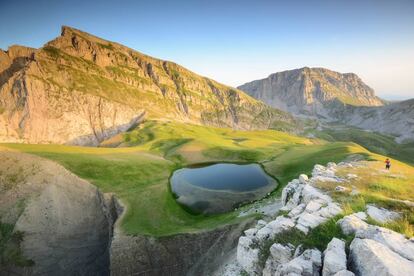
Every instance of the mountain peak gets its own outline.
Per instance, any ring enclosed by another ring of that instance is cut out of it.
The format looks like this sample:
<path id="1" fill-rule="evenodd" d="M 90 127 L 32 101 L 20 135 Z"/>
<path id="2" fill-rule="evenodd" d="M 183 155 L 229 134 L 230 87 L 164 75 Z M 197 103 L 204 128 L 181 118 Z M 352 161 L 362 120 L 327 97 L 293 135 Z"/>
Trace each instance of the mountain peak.
<path id="1" fill-rule="evenodd" d="M 300 69 L 289 70 L 272 74 L 268 78 L 247 83 L 238 88 L 274 107 L 297 114 L 305 114 L 313 116 L 328 116 L 333 102 L 337 105 L 370 106 L 379 106 L 384 104 L 384 101 L 375 96 L 374 90 L 367 85 L 354 73 L 347 73 L 343 74 L 329 69 L 318 67 L 313 68 L 309 67 L 298 68 Z"/>
<path id="2" fill-rule="evenodd" d="M 136 124 L 144 118 L 182 121 L 199 124 L 241 129 L 274 128 L 282 130 L 293 129 L 294 117 L 284 112 L 271 108 L 247 95 L 241 91 L 198 75 L 175 63 L 150 57 L 120 44 L 106 40 L 68 26 L 62 26 L 61 35 L 37 50 L 34 59 L 26 58 L 14 61 L 4 52 L 0 52 L 0 74 L 4 68 L 5 73 L 0 76 L 0 141 L 22 141 L 36 143 L 48 143 L 97 144 L 109 136 L 123 131 Z"/>

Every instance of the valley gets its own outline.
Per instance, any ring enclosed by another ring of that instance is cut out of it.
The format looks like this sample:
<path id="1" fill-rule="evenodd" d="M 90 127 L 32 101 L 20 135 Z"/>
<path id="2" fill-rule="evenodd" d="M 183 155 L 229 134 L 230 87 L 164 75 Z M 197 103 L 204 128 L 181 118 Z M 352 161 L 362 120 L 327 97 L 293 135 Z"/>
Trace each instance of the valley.
<path id="1" fill-rule="evenodd" d="M 74 28 L 63 26 L 60 35 L 37 49 L 13 45 L 0 54 L 0 275 L 265 275 L 370 275 L 369 267 L 379 267 L 381 275 L 399 275 L 414 272 L 413 241 L 414 229 L 413 204 L 414 178 L 414 127 L 413 100 L 390 103 L 376 96 L 374 91 L 355 74 L 308 67 L 280 72 L 235 88 L 199 75 L 173 62 L 148 56 L 118 43 L 106 40 Z M 384 169 L 385 158 L 390 158 L 391 170 Z M 389 257 L 401 264 L 401 268 L 387 261 Z M 384 255 L 374 255 L 376 245 Z M 395 245 L 385 241 L 384 236 L 396 241 Z M 340 252 L 329 253 L 333 248 L 340 248 Z"/>

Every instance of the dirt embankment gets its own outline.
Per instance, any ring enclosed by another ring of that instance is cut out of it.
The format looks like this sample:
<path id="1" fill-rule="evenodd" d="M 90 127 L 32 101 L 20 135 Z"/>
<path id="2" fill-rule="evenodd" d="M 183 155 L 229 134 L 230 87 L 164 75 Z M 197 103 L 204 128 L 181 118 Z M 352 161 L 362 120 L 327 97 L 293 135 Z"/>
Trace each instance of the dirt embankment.
<path id="1" fill-rule="evenodd" d="M 17 244 L 12 233 L 9 239 L 3 236 L 1 243 L 5 245 L 2 256 L 0 275 L 18 274 L 23 275 L 109 275 L 109 248 L 112 235 L 112 227 L 116 214 L 114 210 L 114 199 L 109 195 L 105 196 L 94 186 L 71 173 L 56 163 L 31 155 L 14 152 L 0 151 L 0 218 L 2 225 L 13 226 L 13 233 L 21 233 L 22 238 Z M 10 258 L 11 254 L 7 251 L 17 247 L 17 254 L 14 258 Z M 26 266 L 22 266 L 22 259 L 31 261 L 25 262 Z"/>

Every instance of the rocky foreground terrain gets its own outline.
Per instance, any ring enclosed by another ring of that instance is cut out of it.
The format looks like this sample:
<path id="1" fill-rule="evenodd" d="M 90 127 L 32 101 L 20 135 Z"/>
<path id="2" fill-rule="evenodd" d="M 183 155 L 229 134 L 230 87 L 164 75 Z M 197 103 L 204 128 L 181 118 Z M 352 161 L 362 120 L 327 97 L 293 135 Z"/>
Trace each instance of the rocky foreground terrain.
<path id="1" fill-rule="evenodd" d="M 213 80 L 200 76 L 174 63 L 150 57 L 122 45 L 108 41 L 69 27 L 63 27 L 61 36 L 47 43 L 41 49 L 34 49 L 21 46 L 12 46 L 6 51 L 0 51 L 0 142 L 59 143 L 94 145 L 114 135 L 136 125 L 145 118 L 157 118 L 239 129 L 254 129 L 275 128 L 283 130 L 293 130 L 293 118 L 285 112 L 271 108 L 236 89 L 218 83 Z"/>
<path id="2" fill-rule="evenodd" d="M 374 90 L 364 83 L 356 74 L 350 73 L 344 74 L 322 68 L 311 68 L 305 67 L 300 69 L 285 71 L 273 74 L 264 79 L 253 81 L 237 87 L 253 97 L 262 101 L 272 106 L 299 116 L 317 119 L 321 122 L 335 122 L 395 136 L 398 142 L 402 142 L 406 140 L 414 140 L 414 100 L 409 100 L 390 104 L 376 96 Z"/>
<path id="3" fill-rule="evenodd" d="M 233 257 L 217 271 L 216 275 L 330 275 L 342 276 L 363 275 L 414 275 L 414 239 L 408 239 L 403 235 L 389 229 L 370 224 L 368 219 L 383 223 L 398 219 L 399 213 L 368 204 L 365 212 L 352 213 L 345 216 L 336 222 L 345 237 L 349 237 L 350 245 L 340 238 L 333 237 L 323 252 L 315 248 L 306 247 L 300 244 L 296 246 L 288 242 L 290 236 L 294 236 L 298 230 L 306 236 L 310 231 L 327 222 L 344 211 L 330 196 L 314 186 L 318 182 L 330 182 L 337 183 L 336 190 L 342 192 L 348 190 L 341 183 L 349 183 L 349 179 L 355 179 L 357 175 L 349 174 L 347 179 L 341 178 L 335 175 L 336 170 L 345 167 L 359 166 L 358 162 L 343 162 L 338 165 L 330 162 L 327 167 L 315 165 L 310 180 L 305 174 L 293 180 L 283 189 L 282 198 L 283 207 L 279 210 L 284 213 L 269 221 L 259 220 L 254 227 L 244 231 L 244 235 L 239 238 L 237 250 Z M 350 196 L 357 195 L 358 191 L 353 189 Z"/>

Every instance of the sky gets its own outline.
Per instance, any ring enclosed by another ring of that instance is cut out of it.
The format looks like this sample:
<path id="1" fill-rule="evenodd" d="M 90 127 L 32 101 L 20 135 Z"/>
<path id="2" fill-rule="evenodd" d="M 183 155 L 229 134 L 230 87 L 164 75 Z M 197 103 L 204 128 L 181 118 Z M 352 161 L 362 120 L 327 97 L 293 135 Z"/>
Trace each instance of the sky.
<path id="1" fill-rule="evenodd" d="M 232 86 L 237 86 L 250 81 L 267 77 L 270 73 L 304 67 L 323 67 L 344 73 L 353 72 L 357 74 L 382 97 L 391 100 L 414 98 L 414 0 L 365 1 L 347 0 L 291 0 L 287 1 L 249 0 L 192 0 L 161 1 L 157 0 L 138 1 L 36 0 L 0 0 L 0 48 L 6 49 L 13 43 L 37 48 L 59 35 L 61 26 L 67 25 L 125 45 L 149 55 L 175 62 L 195 72 Z"/>

